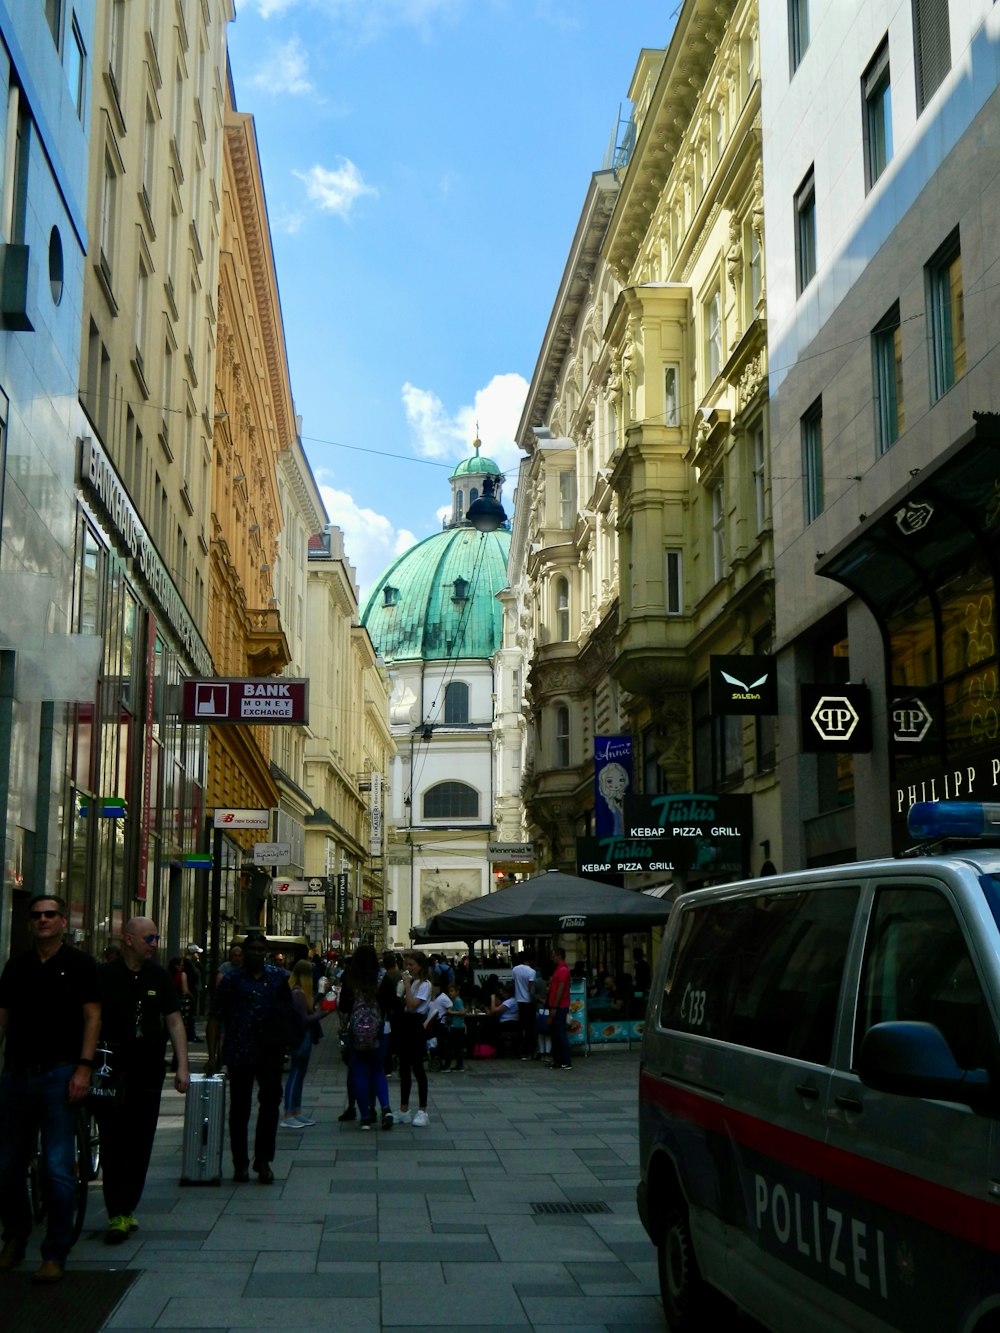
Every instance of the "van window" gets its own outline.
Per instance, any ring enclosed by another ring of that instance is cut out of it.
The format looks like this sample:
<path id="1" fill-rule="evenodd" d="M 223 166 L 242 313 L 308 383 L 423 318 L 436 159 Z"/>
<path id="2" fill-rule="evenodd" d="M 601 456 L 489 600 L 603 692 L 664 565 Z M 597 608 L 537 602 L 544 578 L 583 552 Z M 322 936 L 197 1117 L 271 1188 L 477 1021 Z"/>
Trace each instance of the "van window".
<path id="1" fill-rule="evenodd" d="M 660 1009 L 660 1025 L 815 1063 L 830 1061 L 835 1019 L 851 929 L 859 895 L 858 885 L 788 893 L 767 894 L 683 910 L 683 899 L 676 907 L 683 915 Z"/>
<path id="2" fill-rule="evenodd" d="M 986 1002 L 960 926 L 949 902 L 941 894 L 930 888 L 899 887 L 880 890 L 876 896 L 864 963 L 855 1044 L 855 1051 L 868 1028 L 884 1021 L 920 1021 L 933 1023 L 943 1033 L 960 1068 L 995 1067 L 995 1037 Z"/>

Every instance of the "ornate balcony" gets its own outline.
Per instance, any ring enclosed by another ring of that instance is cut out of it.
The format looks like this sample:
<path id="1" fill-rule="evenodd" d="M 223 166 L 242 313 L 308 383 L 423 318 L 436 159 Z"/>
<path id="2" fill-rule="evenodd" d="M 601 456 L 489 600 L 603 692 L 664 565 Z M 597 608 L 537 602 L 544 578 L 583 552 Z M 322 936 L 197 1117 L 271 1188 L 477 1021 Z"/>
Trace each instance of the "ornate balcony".
<path id="1" fill-rule="evenodd" d="M 279 673 L 292 659 L 277 607 L 247 610 L 246 651 L 248 668 L 250 676 L 265 676 Z"/>

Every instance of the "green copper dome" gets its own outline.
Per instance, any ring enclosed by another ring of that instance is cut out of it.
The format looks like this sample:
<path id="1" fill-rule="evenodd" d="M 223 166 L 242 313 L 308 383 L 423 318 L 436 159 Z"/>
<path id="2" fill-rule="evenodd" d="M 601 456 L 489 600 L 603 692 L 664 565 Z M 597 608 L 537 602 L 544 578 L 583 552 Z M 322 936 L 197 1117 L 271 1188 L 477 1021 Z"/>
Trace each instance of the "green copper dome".
<path id="1" fill-rule="evenodd" d="M 473 444 L 475 452 L 471 457 L 459 463 L 451 475 L 452 479 L 472 474 L 491 474 L 500 475 L 500 468 L 493 460 L 479 454 L 482 442 L 477 438 Z"/>
<path id="2" fill-rule="evenodd" d="M 361 623 L 367 628 L 375 648 L 387 661 L 489 658 L 500 647 L 502 635 L 502 607 L 494 595 L 507 585 L 506 567 L 511 533 L 502 529 L 483 535 L 465 523 L 429 536 L 400 556 L 376 582 L 362 610 Z M 489 462 L 476 457 L 458 466 Z"/>

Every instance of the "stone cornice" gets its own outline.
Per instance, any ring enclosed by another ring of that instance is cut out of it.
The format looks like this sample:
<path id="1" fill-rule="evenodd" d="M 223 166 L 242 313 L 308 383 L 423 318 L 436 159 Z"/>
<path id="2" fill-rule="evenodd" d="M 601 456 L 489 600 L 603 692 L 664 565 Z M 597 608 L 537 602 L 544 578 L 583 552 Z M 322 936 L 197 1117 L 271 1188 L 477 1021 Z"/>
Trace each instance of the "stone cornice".
<path id="1" fill-rule="evenodd" d="M 225 123 L 226 145 L 236 189 L 236 205 L 249 265 L 260 334 L 265 355 L 272 411 L 277 433 L 277 449 L 281 450 L 290 444 L 296 433 L 279 296 L 253 117 L 227 106 Z"/>
<path id="2" fill-rule="evenodd" d="M 613 170 L 593 173 L 552 310 L 515 438 L 520 447 L 530 450 L 535 445 L 531 426 L 547 420 L 567 349 L 573 344 L 580 313 L 588 297 L 619 186 L 617 175 Z"/>

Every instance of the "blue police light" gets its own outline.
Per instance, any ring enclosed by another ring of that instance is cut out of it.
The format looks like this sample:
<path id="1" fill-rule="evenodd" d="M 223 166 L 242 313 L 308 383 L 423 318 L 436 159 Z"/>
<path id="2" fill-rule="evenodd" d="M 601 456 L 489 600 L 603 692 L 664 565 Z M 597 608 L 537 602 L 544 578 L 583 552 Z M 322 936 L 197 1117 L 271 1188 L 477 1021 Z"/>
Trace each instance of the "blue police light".
<path id="1" fill-rule="evenodd" d="M 914 803 L 909 810 L 907 824 L 909 833 L 912 837 L 924 840 L 951 837 L 974 838 L 993 837 L 1000 838 L 1000 804 L 968 802 L 944 801 Z"/>

